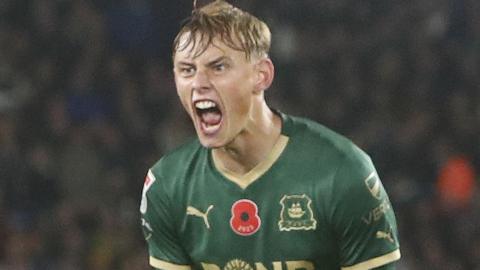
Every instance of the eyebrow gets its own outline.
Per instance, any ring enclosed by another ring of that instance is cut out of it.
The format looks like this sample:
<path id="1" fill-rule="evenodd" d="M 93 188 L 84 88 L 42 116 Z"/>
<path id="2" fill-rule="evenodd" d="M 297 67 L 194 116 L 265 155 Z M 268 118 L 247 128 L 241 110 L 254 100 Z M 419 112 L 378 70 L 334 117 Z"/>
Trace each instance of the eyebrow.
<path id="1" fill-rule="evenodd" d="M 210 61 L 206 64 L 207 67 L 211 67 L 214 66 L 223 61 L 228 61 L 232 58 L 225 56 L 222 55 Z M 176 64 L 179 66 L 195 66 L 195 64 L 190 62 L 184 61 L 180 61 Z"/>
<path id="2" fill-rule="evenodd" d="M 231 59 L 229 57 L 225 56 L 220 56 L 211 61 L 206 64 L 206 66 L 210 67 L 214 66 L 223 61 Z"/>
<path id="3" fill-rule="evenodd" d="M 179 61 L 177 64 L 177 65 L 181 66 L 179 65 L 186 66 L 194 66 L 194 64 L 192 63 L 183 61 Z"/>

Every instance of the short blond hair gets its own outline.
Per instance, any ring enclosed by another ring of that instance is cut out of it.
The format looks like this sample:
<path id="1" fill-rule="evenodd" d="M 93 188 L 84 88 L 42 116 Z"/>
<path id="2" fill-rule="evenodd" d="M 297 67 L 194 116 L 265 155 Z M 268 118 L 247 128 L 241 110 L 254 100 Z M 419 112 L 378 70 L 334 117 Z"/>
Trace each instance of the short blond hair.
<path id="1" fill-rule="evenodd" d="M 214 39 L 217 38 L 226 45 L 233 49 L 245 52 L 247 60 L 254 56 L 263 56 L 268 55 L 271 42 L 271 33 L 266 23 L 260 20 L 251 14 L 233 6 L 222 0 L 217 0 L 211 3 L 193 11 L 191 16 L 186 19 L 183 24 L 173 43 L 173 51 L 172 56 L 174 57 L 177 51 L 182 51 L 190 47 L 191 52 L 195 58 L 200 55 L 212 44 Z M 180 41 L 184 35 L 188 35 L 185 40 Z"/>

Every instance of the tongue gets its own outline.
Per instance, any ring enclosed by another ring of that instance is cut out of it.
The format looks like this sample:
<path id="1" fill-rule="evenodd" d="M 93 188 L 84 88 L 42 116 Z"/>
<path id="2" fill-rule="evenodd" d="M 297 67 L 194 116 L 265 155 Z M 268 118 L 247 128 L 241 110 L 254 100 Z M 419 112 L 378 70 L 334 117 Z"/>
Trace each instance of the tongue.
<path id="1" fill-rule="evenodd" d="M 209 125 L 216 125 L 220 123 L 221 119 L 221 114 L 217 112 L 204 112 L 206 113 L 202 113 L 202 121 Z"/>

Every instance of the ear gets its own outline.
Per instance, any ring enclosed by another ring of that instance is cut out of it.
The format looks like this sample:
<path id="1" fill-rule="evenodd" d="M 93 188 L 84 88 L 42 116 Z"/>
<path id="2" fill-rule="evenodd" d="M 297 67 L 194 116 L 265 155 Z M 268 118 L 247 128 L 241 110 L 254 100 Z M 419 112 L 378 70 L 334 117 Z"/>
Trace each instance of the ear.
<path id="1" fill-rule="evenodd" d="M 266 57 L 259 59 L 256 65 L 257 81 L 256 79 L 255 89 L 255 93 L 260 93 L 268 89 L 271 85 L 273 81 L 274 77 L 274 67 L 273 63 L 270 58 Z"/>

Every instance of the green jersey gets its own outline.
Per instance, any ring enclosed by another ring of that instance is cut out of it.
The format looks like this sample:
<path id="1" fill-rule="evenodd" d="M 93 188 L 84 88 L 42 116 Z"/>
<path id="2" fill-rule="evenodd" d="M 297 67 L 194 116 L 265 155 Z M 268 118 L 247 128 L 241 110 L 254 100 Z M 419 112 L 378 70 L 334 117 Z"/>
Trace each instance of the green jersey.
<path id="1" fill-rule="evenodd" d="M 369 269 L 388 264 L 400 258 L 396 221 L 389 199 L 369 157 L 350 141 L 319 124 L 303 119 L 282 114 L 282 134 L 268 158 L 245 175 L 238 177 L 218 167 L 211 151 L 195 140 L 166 155 L 149 170 L 144 186 L 140 210 L 143 232 L 148 243 L 151 266 L 160 269 L 188 269 L 231 270 L 235 269 L 278 270 L 310 269 L 329 270 L 354 270 Z M 250 183 L 245 186 L 238 185 L 239 181 Z"/>

